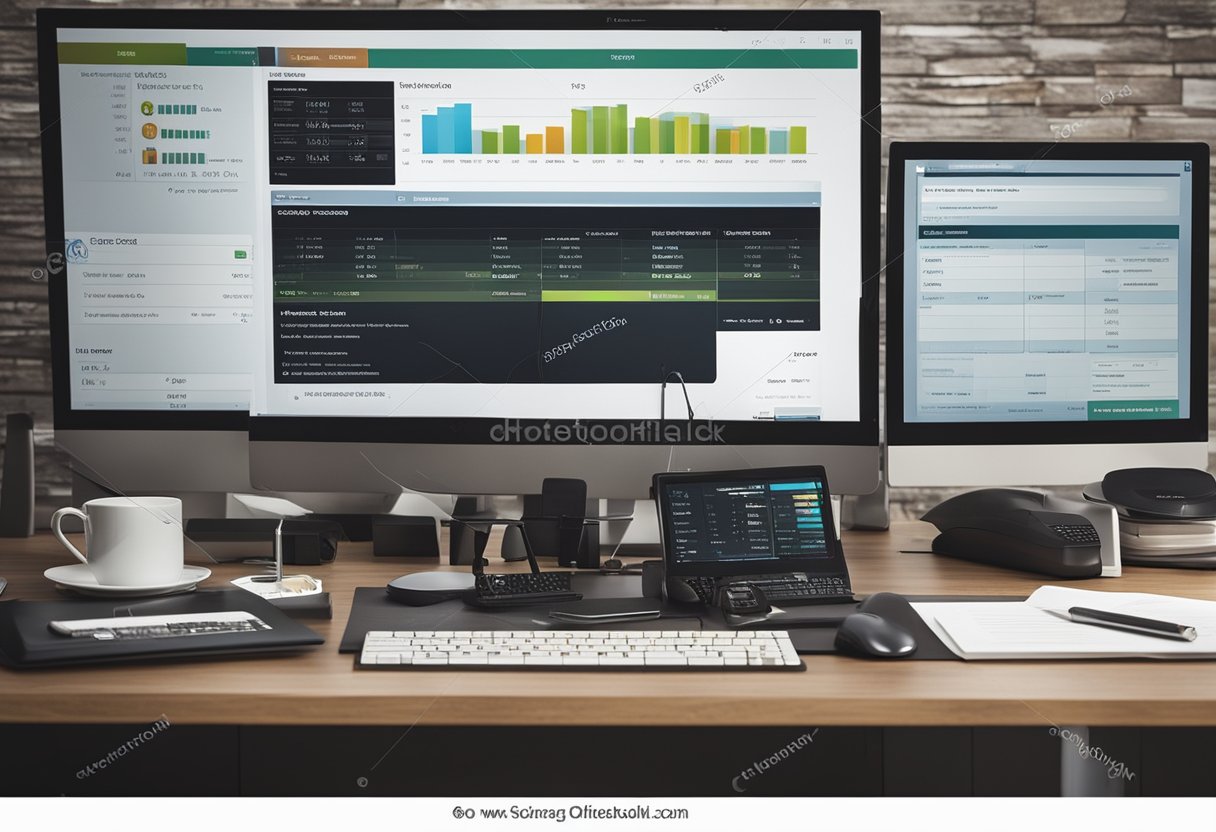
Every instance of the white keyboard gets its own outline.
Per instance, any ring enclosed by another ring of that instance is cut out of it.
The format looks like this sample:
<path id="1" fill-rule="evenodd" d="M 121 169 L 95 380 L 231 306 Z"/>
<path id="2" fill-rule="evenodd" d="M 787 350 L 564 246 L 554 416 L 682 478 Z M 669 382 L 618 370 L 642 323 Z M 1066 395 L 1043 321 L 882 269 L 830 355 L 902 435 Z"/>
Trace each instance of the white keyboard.
<path id="1" fill-rule="evenodd" d="M 358 663 L 362 667 L 412 669 L 419 668 L 508 669 L 719 670 L 805 670 L 805 666 L 795 651 L 787 631 L 574 631 L 538 630 L 526 631 L 368 631 Z"/>

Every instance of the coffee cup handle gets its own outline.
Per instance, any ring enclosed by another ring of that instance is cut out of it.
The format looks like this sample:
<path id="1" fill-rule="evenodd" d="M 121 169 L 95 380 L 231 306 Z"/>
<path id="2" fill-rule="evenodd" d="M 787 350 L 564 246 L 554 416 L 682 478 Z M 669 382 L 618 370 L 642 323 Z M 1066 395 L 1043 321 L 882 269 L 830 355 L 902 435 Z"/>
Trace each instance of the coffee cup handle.
<path id="1" fill-rule="evenodd" d="M 84 512 L 72 507 L 66 507 L 56 511 L 51 518 L 51 529 L 60 542 L 82 563 L 87 564 L 86 556 L 77 549 L 66 537 L 61 530 L 60 525 L 61 518 L 68 515 L 79 517 L 87 524 L 89 518 Z"/>

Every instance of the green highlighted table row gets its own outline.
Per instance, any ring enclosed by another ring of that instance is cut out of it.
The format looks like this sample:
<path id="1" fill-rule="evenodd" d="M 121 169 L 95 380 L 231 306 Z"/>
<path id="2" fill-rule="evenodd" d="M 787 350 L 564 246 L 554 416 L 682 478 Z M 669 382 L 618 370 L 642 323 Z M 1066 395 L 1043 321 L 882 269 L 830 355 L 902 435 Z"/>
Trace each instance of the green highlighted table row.
<path id="1" fill-rule="evenodd" d="M 1088 401 L 1088 419 L 1092 421 L 1119 421 L 1130 420 L 1175 419 L 1181 418 L 1179 400 L 1120 400 L 1118 401 Z"/>
<path id="2" fill-rule="evenodd" d="M 671 288 L 673 289 L 628 290 L 542 290 L 542 301 L 549 302 L 643 302 L 666 301 L 697 301 L 704 302 L 717 300 L 717 292 L 713 290 Z"/>

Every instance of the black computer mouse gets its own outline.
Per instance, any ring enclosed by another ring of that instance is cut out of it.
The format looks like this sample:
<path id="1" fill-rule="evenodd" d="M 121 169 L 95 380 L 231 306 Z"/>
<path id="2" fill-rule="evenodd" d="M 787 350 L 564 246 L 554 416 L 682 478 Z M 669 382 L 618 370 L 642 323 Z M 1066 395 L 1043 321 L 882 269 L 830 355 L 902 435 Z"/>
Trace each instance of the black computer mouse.
<path id="1" fill-rule="evenodd" d="M 873 613 L 856 612 L 847 616 L 838 629 L 835 641 L 835 648 L 843 653 L 868 658 L 901 658 L 916 652 L 917 644 L 911 633 L 901 626 Z"/>

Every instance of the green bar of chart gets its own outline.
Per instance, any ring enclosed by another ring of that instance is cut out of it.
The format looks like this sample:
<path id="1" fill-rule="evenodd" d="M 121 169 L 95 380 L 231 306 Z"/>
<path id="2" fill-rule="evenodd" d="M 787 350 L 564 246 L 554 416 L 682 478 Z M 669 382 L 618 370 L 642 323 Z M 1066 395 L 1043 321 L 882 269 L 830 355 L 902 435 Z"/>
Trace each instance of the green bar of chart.
<path id="1" fill-rule="evenodd" d="M 592 108 L 592 153 L 603 154 L 608 152 L 609 144 L 609 106 L 597 106 Z"/>
<path id="2" fill-rule="evenodd" d="M 696 125 L 694 124 L 693 129 L 696 136 L 696 149 L 693 153 L 699 153 L 706 154 L 710 152 L 710 134 L 709 115 L 700 112 Z"/>
<path id="3" fill-rule="evenodd" d="M 675 153 L 675 131 L 674 116 L 666 114 L 659 119 L 660 133 L 659 152 L 665 154 Z"/>
<path id="4" fill-rule="evenodd" d="M 804 126 L 791 126 L 789 133 L 789 153 L 794 154 L 805 154 L 807 151 L 807 128 Z"/>
<path id="5" fill-rule="evenodd" d="M 763 154 L 767 152 L 766 141 L 766 130 L 762 127 L 752 127 L 750 130 L 751 134 L 750 141 L 750 153 L 754 155 L 757 154 Z"/>
<path id="6" fill-rule="evenodd" d="M 485 154 L 494 154 L 498 153 L 499 135 L 497 131 L 482 131 L 482 145 L 481 152 Z"/>
<path id="7" fill-rule="evenodd" d="M 571 152 L 575 154 L 586 154 L 588 150 L 587 142 L 588 112 L 583 109 L 572 109 L 571 114 Z"/>
<path id="8" fill-rule="evenodd" d="M 626 105 L 617 105 L 612 108 L 610 116 L 611 150 L 612 154 L 625 154 L 629 153 L 628 132 L 628 111 Z"/>
<path id="9" fill-rule="evenodd" d="M 502 128 L 502 153 L 507 154 L 519 154 L 521 151 L 520 138 L 520 129 L 519 125 L 504 125 Z"/>
<path id="10" fill-rule="evenodd" d="M 717 128 L 715 135 L 715 153 L 720 154 L 729 154 L 731 151 L 731 130 L 728 128 Z"/>
<path id="11" fill-rule="evenodd" d="M 635 120 L 634 135 L 634 154 L 648 154 L 652 152 L 651 145 L 651 119 L 644 117 L 637 117 Z"/>

